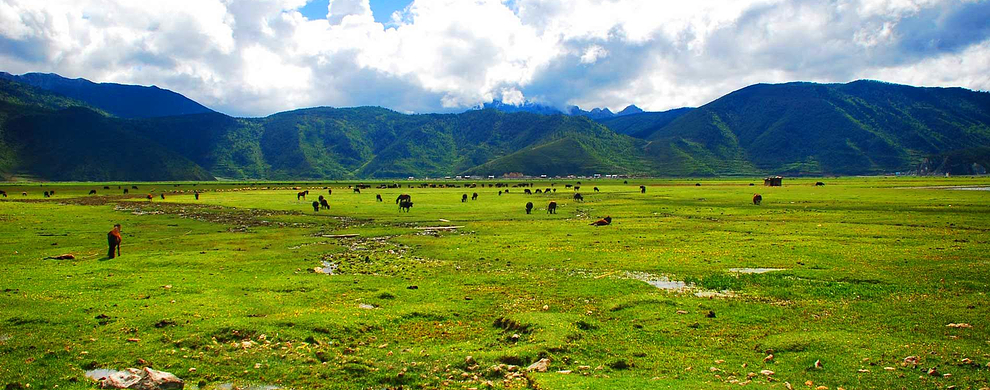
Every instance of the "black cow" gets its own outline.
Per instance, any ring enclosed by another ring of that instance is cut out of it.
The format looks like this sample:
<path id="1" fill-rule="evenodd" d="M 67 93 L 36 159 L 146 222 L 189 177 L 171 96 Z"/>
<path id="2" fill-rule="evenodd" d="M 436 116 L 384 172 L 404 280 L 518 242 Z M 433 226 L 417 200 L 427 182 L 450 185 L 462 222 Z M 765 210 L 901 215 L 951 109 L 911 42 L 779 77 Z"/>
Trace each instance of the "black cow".
<path id="1" fill-rule="evenodd" d="M 573 190 L 576 191 L 580 190 L 581 187 L 579 186 L 575 186 L 574 185 Z"/>
<path id="2" fill-rule="evenodd" d="M 332 195 L 332 189 L 328 189 L 328 196 L 331 195 Z"/>
<path id="3" fill-rule="evenodd" d="M 552 191 L 554 194 L 556 192 L 556 188 L 553 188 Z"/>
<path id="4" fill-rule="evenodd" d="M 581 202 L 583 202 L 583 196 L 579 193 L 575 193 L 573 197 L 574 200 Z"/>
<path id="5" fill-rule="evenodd" d="M 548 212 L 548 214 L 556 214 L 557 204 L 555 201 L 550 201 L 547 208 Z"/>
<path id="6" fill-rule="evenodd" d="M 701 186 L 701 183 L 696 183 L 695 186 Z"/>
<path id="7" fill-rule="evenodd" d="M 572 185 L 571 184 L 567 184 L 566 183 L 565 188 L 572 188 Z"/>
<path id="8" fill-rule="evenodd" d="M 163 200 L 165 199 L 165 195 L 164 192 L 160 194 L 161 199 Z"/>
<path id="9" fill-rule="evenodd" d="M 526 206 L 526 214 L 531 214 L 531 211 L 533 207 L 533 203 L 531 202 L 527 202 Z"/>
<path id="10" fill-rule="evenodd" d="M 501 196 L 503 192 L 503 191 L 500 190 L 498 193 L 499 196 Z"/>
<path id="11" fill-rule="evenodd" d="M 4 197 L 5 198 L 7 197 L 7 193 L 4 191 L 0 190 L 0 196 Z"/>
<path id="12" fill-rule="evenodd" d="M 104 186 L 103 189 L 108 190 L 111 188 L 108 186 Z"/>
<path id="13" fill-rule="evenodd" d="M 537 194 L 541 194 L 542 192 L 542 190 L 540 189 L 536 189 L 535 192 Z"/>
<path id="14" fill-rule="evenodd" d="M 129 192 L 129 190 L 125 188 L 124 190 L 123 188 L 123 194 L 128 194 Z"/>
<path id="15" fill-rule="evenodd" d="M 600 192 L 599 188 L 597 187 L 593 187 L 593 191 L 596 192 Z"/>
<path id="16" fill-rule="evenodd" d="M 313 201 L 312 204 L 314 211 L 314 212 L 318 212 L 320 207 L 320 205 L 318 201 Z"/>
<path id="17" fill-rule="evenodd" d="M 49 193 L 48 191 L 44 191 L 43 196 L 46 198 L 50 197 Z"/>
<path id="18" fill-rule="evenodd" d="M 461 202 L 466 202 L 468 198 L 468 195 L 467 194 L 463 194 L 461 200 Z"/>
<path id="19" fill-rule="evenodd" d="M 762 201 L 762 196 L 759 194 L 755 194 L 753 197 L 753 201 L 754 205 L 760 205 Z"/>
<path id="20" fill-rule="evenodd" d="M 404 210 L 409 213 L 411 207 L 413 206 L 413 202 L 410 200 L 404 200 L 399 203 L 399 208 L 400 212 Z"/>
<path id="21" fill-rule="evenodd" d="M 473 192 L 471 200 L 472 199 L 473 200 L 477 200 L 478 196 L 478 193 L 474 193 Z"/>
<path id="22" fill-rule="evenodd" d="M 383 200 L 380 194 L 376 194 L 376 199 L 378 202 L 382 202 Z"/>
<path id="23" fill-rule="evenodd" d="M 97 193 L 98 192 L 94 189 L 90 191 L 89 190 L 89 195 L 92 195 Z"/>
<path id="24" fill-rule="evenodd" d="M 134 185 L 133 186 L 132 184 L 131 189 L 138 189 L 138 186 Z"/>
<path id="25" fill-rule="evenodd" d="M 532 194 L 532 191 L 529 189 L 525 189 L 524 192 L 526 194 Z"/>
<path id="26" fill-rule="evenodd" d="M 360 194 L 361 193 L 360 188 L 355 187 L 354 189 L 353 187 L 353 192 L 356 193 Z"/>
<path id="27" fill-rule="evenodd" d="M 395 203 L 398 204 L 402 201 L 411 201 L 411 195 L 407 194 L 400 194 L 396 199 Z"/>
<path id="28" fill-rule="evenodd" d="M 645 185 L 641 185 L 640 188 L 642 194 L 645 194 L 646 193 L 646 189 Z"/>
<path id="29" fill-rule="evenodd" d="M 199 200 L 200 196 L 200 193 L 197 191 L 198 192 L 194 192 L 194 194 L 195 200 Z"/>
<path id="30" fill-rule="evenodd" d="M 825 186 L 825 183 L 820 181 L 815 183 L 815 186 Z"/>

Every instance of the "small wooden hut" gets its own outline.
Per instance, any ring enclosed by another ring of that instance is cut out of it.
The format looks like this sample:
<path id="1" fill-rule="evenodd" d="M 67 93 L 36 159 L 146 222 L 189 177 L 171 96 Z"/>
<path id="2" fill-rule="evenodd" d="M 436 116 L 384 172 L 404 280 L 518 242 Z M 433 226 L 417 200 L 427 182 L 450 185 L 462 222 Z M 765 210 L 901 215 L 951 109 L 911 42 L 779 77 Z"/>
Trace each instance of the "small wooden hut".
<path id="1" fill-rule="evenodd" d="M 776 186 L 781 186 L 783 177 L 781 176 L 772 176 L 764 179 L 764 185 L 773 187 Z"/>

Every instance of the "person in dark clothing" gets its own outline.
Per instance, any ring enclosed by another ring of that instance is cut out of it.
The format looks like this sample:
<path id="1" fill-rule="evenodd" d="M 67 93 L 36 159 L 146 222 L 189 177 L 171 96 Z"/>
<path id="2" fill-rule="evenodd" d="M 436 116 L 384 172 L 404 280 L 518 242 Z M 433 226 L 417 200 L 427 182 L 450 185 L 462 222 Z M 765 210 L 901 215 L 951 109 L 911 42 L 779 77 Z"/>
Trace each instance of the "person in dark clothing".
<path id="1" fill-rule="evenodd" d="M 116 256 L 120 256 L 120 246 L 122 241 L 121 230 L 121 224 L 115 224 L 112 230 L 107 234 L 108 240 L 108 258 L 111 259 L 115 258 Z M 116 253 L 114 252 L 116 247 Z"/>

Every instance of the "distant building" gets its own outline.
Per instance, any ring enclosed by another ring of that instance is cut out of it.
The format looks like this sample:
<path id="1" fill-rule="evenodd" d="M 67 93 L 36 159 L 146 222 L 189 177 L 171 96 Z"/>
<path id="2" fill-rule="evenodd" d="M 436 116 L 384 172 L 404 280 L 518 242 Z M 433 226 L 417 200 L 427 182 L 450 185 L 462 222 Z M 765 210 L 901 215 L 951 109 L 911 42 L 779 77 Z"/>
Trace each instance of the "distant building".
<path id="1" fill-rule="evenodd" d="M 776 186 L 782 186 L 782 181 L 783 177 L 781 176 L 772 176 L 764 179 L 764 185 L 773 187 Z"/>

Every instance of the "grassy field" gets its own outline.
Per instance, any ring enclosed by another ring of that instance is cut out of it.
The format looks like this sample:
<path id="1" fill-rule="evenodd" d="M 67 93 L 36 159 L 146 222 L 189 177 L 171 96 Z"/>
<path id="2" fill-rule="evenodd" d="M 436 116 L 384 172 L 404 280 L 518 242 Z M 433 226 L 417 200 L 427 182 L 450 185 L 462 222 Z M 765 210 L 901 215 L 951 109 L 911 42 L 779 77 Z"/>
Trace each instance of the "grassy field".
<path id="1" fill-rule="evenodd" d="M 0 384 L 8 389 L 93 388 L 86 370 L 151 366 L 185 378 L 189 388 L 457 388 L 622 389 L 755 387 L 759 388 L 898 389 L 931 388 L 981 389 L 990 386 L 990 191 L 917 188 L 936 186 L 990 186 L 990 178 L 870 178 L 825 179 L 825 187 L 813 186 L 818 179 L 785 179 L 785 187 L 765 188 L 757 179 L 585 181 L 581 186 L 584 202 L 572 200 L 574 181 L 535 181 L 535 188 L 554 188 L 556 193 L 525 195 L 520 187 L 500 196 L 495 187 L 370 189 L 354 194 L 345 183 L 24 183 L 0 185 L 9 195 L 0 201 Z M 122 257 L 107 260 L 105 236 L 115 222 L 123 225 Z M 329 186 L 331 210 L 314 212 L 310 203 Z M 411 194 L 414 204 L 410 213 L 399 212 L 393 200 L 401 193 Z M 526 372 L 523 368 L 543 358 L 551 359 L 548 372 Z M 264 187 L 300 186 L 311 191 L 306 201 L 296 199 L 297 190 Z M 611 226 L 593 227 L 589 223 L 609 214 Z M 549 199 L 561 204 L 556 215 L 545 212 Z M 766 273 L 739 272 L 739 268 L 774 268 Z M 761 207 L 750 202 L 756 191 L 764 195 Z M 460 202 L 461 194 L 479 193 L 479 199 Z M 536 204 L 532 214 L 523 212 L 526 201 Z M 48 258 L 73 253 L 74 261 Z M 194 188 L 204 191 L 198 202 L 191 194 Z M 328 265 L 333 275 L 313 271 Z"/>

